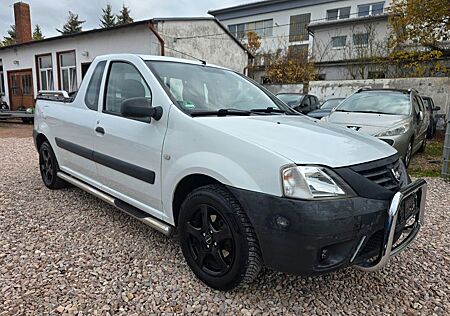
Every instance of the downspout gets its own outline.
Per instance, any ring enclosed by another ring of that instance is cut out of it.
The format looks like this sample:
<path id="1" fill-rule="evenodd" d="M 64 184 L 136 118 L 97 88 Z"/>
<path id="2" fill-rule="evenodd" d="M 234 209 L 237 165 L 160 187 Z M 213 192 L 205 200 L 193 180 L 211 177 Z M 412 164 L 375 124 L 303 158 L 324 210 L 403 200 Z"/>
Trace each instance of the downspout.
<path id="1" fill-rule="evenodd" d="M 161 54 L 161 56 L 165 56 L 165 44 L 164 40 L 161 36 L 156 29 L 154 24 L 153 22 L 149 22 L 148 26 L 149 28 L 152 32 L 157 38 L 160 44 Z"/>

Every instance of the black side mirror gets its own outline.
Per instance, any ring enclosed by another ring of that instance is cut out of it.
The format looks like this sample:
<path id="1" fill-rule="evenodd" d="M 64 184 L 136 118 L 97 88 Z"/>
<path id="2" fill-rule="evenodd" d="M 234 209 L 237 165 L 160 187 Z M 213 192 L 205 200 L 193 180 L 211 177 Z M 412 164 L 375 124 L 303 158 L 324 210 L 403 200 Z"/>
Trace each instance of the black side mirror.
<path id="1" fill-rule="evenodd" d="M 122 116 L 126 117 L 135 118 L 147 118 L 147 117 L 155 119 L 157 121 L 161 119 L 163 112 L 163 110 L 161 106 L 153 107 L 152 108 L 151 101 L 144 97 L 138 97 L 134 98 L 130 98 L 123 101 L 121 105 L 121 112 Z"/>
<path id="2" fill-rule="evenodd" d="M 439 106 L 437 106 L 432 109 L 433 111 L 437 111 L 441 110 L 441 107 Z"/>

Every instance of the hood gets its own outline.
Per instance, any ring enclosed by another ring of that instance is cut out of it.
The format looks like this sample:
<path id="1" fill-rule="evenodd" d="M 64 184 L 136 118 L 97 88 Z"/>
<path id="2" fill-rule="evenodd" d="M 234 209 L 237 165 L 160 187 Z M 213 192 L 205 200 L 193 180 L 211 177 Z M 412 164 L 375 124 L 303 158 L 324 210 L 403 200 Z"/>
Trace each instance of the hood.
<path id="1" fill-rule="evenodd" d="M 327 122 L 340 125 L 346 127 L 350 127 L 358 131 L 371 135 L 375 135 L 382 131 L 383 131 L 398 124 L 407 119 L 407 116 L 401 115 L 376 114 L 372 113 L 344 112 L 335 111 L 328 116 Z"/>
<path id="2" fill-rule="evenodd" d="M 195 118 L 198 122 L 216 130 L 259 146 L 283 156 L 296 164 L 316 164 L 334 167 L 340 167 L 352 165 L 384 158 L 395 154 L 396 150 L 384 142 L 372 137 L 337 126 L 303 116 L 293 116 L 277 115 L 275 116 L 255 116 L 201 117 Z"/>
<path id="3" fill-rule="evenodd" d="M 312 111 L 307 114 L 309 116 L 314 117 L 318 117 L 320 118 L 331 113 L 332 109 L 318 109 L 313 111 Z"/>

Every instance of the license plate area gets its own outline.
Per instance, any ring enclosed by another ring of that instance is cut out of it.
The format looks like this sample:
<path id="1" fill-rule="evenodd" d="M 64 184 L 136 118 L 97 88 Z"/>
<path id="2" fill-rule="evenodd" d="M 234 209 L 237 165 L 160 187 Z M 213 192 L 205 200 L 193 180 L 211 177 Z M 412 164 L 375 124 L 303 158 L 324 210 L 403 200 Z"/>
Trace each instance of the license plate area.
<path id="1" fill-rule="evenodd" d="M 398 229 L 402 229 L 405 225 L 411 221 L 413 221 L 418 214 L 420 209 L 420 203 L 419 198 L 417 193 L 414 193 L 404 199 L 401 204 L 397 220 L 396 226 L 396 230 Z"/>

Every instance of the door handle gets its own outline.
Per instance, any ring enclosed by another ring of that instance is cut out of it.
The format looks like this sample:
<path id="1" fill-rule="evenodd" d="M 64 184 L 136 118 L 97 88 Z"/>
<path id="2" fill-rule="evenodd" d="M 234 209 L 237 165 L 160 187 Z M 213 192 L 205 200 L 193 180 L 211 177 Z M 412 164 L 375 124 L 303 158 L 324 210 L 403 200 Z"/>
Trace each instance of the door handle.
<path id="1" fill-rule="evenodd" d="M 105 132 L 104 128 L 103 128 L 99 126 L 97 126 L 95 130 L 97 133 L 104 135 L 105 133 Z"/>

